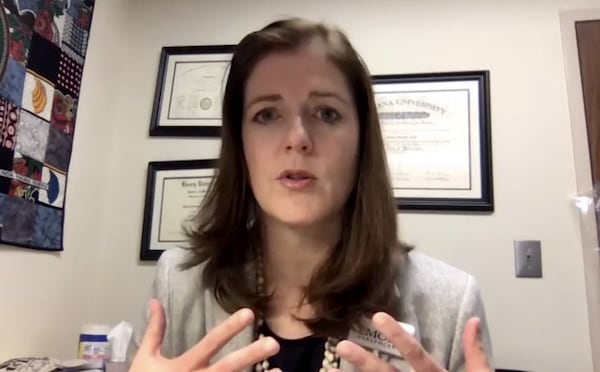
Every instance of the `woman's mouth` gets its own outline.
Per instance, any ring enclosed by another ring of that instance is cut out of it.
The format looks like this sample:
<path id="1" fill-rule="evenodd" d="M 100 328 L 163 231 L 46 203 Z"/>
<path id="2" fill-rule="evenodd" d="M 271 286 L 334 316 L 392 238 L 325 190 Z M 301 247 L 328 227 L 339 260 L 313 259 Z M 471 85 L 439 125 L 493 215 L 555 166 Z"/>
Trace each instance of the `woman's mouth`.
<path id="1" fill-rule="evenodd" d="M 300 190 L 305 189 L 313 185 L 316 181 L 317 177 L 311 173 L 307 171 L 303 170 L 286 170 L 281 173 L 278 179 L 284 187 L 293 190 Z"/>

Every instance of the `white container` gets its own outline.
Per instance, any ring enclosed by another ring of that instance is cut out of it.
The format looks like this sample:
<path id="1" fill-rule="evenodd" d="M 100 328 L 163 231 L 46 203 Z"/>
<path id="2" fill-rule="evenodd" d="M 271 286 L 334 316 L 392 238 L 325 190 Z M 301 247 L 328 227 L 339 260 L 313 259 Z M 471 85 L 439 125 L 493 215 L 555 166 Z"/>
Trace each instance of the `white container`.
<path id="1" fill-rule="evenodd" d="M 81 328 L 81 332 L 79 336 L 79 345 L 77 358 L 92 361 L 96 361 L 102 364 L 110 359 L 110 348 L 107 336 L 111 328 L 110 326 L 101 324 L 86 324 Z"/>

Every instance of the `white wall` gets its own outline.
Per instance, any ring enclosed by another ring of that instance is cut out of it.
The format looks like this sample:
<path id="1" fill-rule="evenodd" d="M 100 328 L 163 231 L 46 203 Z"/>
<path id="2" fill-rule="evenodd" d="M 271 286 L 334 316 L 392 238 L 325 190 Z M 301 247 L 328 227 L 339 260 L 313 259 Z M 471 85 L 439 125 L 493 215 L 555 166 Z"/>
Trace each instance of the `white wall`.
<path id="1" fill-rule="evenodd" d="M 489 317 L 497 365 L 504 367 L 546 371 L 592 371 L 592 361 L 579 218 L 570 198 L 577 193 L 558 10 L 595 6 L 594 0 L 565 0 L 526 2 L 512 1 L 402 1 L 330 0 L 278 1 L 205 0 L 98 2 L 85 78 L 68 194 L 66 251 L 58 257 L 14 250 L 0 251 L 0 273 L 8 279 L 0 281 L 0 294 L 8 293 L 13 302 L 0 307 L 0 343 L 0 357 L 46 352 L 63 356 L 73 351 L 78 326 L 86 319 L 111 322 L 138 317 L 154 266 L 138 262 L 147 161 L 215 157 L 219 146 L 216 140 L 147 138 L 159 53 L 161 46 L 236 43 L 244 34 L 282 15 L 296 15 L 331 21 L 345 29 L 374 74 L 483 69 L 491 70 L 494 176 L 496 207 L 494 215 L 438 214 L 401 214 L 400 223 L 402 236 L 418 248 L 473 273 L 480 282 Z M 512 239 L 542 239 L 544 278 L 540 280 L 514 279 Z M 53 298 L 44 301 L 44 316 L 24 293 Z M 27 279 L 14 280 L 17 263 L 29 266 Z M 33 341 L 30 335 L 39 327 L 45 334 Z M 104 161 L 105 168 L 95 168 Z M 60 320 L 49 319 L 52 313 Z"/>

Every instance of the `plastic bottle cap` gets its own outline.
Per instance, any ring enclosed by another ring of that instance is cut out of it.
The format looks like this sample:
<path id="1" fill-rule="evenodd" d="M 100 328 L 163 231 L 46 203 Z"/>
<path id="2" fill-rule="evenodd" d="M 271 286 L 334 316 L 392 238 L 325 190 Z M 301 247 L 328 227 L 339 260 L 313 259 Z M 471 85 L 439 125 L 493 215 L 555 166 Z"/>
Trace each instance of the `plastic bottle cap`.
<path id="1" fill-rule="evenodd" d="M 111 326 L 102 324 L 86 324 L 82 326 L 81 330 L 81 334 L 92 335 L 107 335 L 112 328 Z"/>

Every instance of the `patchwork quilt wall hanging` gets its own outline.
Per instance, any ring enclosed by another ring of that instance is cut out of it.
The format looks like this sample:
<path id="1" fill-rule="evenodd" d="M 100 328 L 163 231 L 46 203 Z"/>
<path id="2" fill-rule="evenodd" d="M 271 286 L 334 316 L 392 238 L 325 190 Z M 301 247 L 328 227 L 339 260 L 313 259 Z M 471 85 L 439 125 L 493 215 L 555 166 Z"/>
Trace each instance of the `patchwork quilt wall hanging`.
<path id="1" fill-rule="evenodd" d="M 86 53 L 95 0 L 0 0 L 0 244 L 52 251 L 63 250 L 63 227 L 65 191 L 75 129 L 81 79 Z"/>

